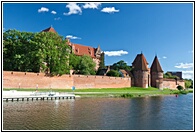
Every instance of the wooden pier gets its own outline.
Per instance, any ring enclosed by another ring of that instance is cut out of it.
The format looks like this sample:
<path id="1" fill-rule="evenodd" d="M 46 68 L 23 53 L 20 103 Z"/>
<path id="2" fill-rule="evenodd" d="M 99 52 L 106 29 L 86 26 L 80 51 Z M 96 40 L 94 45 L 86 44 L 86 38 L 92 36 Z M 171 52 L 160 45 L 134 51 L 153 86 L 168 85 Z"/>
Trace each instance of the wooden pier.
<path id="1" fill-rule="evenodd" d="M 47 96 L 43 96 L 39 95 L 41 96 L 27 96 L 13 97 L 5 97 L 4 96 L 3 101 L 26 101 L 24 100 L 28 101 L 33 100 L 31 101 L 36 100 L 50 100 L 65 99 L 75 99 L 75 95 L 61 95 Z"/>

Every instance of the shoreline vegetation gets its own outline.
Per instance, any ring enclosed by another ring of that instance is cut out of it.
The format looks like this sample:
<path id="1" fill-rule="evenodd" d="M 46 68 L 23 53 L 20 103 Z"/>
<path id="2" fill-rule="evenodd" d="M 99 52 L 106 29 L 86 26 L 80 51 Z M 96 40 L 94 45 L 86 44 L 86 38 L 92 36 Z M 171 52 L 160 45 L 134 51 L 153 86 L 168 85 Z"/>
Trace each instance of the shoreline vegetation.
<path id="1" fill-rule="evenodd" d="M 160 90 L 156 88 L 151 87 L 147 88 L 133 87 L 129 87 L 125 88 L 101 88 L 81 89 L 77 89 L 73 91 L 72 89 L 37 89 L 37 92 L 51 92 L 68 93 L 73 93 L 83 98 L 88 97 L 112 97 L 121 98 L 119 97 L 126 98 L 145 97 L 152 96 L 171 95 L 185 94 L 189 93 L 193 93 L 193 89 L 189 89 L 183 90 L 182 91 L 176 90 L 166 89 Z M 36 92 L 36 87 L 35 89 L 21 88 L 3 88 L 3 91 L 11 91 L 9 90 L 23 91 Z"/>

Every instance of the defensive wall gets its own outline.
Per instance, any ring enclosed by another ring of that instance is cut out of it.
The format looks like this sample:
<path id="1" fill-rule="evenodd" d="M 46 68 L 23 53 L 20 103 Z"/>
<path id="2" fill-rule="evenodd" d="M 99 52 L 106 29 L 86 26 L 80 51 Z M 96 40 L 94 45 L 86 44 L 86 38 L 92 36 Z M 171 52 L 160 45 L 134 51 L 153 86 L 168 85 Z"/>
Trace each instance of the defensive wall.
<path id="1" fill-rule="evenodd" d="M 180 85 L 184 88 L 185 88 L 185 82 L 182 80 L 169 79 L 165 79 L 164 77 L 163 82 L 163 88 L 178 89 L 176 88 L 179 84 Z"/>
<path id="2" fill-rule="evenodd" d="M 72 75 L 52 76 L 54 77 L 47 76 L 43 73 L 20 72 L 4 71 L 3 71 L 3 88 L 36 88 L 38 84 L 38 88 L 49 88 L 56 89 L 54 88 L 65 89 L 71 89 L 73 85 L 74 87 L 75 85 L 76 89 L 89 88 L 114 88 L 131 87 L 131 79 L 129 78 L 114 77 L 91 75 L 86 76 L 84 75 Z"/>
<path id="3" fill-rule="evenodd" d="M 68 89 L 72 88 L 73 85 L 77 88 L 75 89 L 90 88 L 114 88 L 131 87 L 131 80 L 130 78 L 112 77 L 107 76 L 87 75 L 89 76 L 81 75 L 72 75 L 52 76 L 54 77 L 47 76 L 43 73 L 20 72 L 5 71 L 3 71 L 3 88 L 36 88 L 38 84 L 38 88 L 51 88 L 56 89 L 54 88 L 64 89 Z M 163 88 L 177 89 L 176 87 L 179 85 L 185 87 L 185 84 L 183 80 L 167 79 L 163 79 Z"/>

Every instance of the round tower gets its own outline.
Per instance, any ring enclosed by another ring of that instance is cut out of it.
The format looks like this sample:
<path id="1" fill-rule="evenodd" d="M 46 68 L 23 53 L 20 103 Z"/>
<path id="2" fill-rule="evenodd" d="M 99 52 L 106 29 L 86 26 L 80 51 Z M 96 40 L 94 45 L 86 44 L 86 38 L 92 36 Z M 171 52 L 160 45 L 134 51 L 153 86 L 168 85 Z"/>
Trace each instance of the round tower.
<path id="1" fill-rule="evenodd" d="M 146 59 L 142 53 L 140 54 L 138 54 L 135 59 L 133 63 L 132 64 L 133 70 L 134 82 L 134 86 L 145 88 L 148 88 L 149 84 L 149 72 L 147 64 L 148 66 L 148 64 L 146 60 Z"/>
<path id="2" fill-rule="evenodd" d="M 156 55 L 153 61 L 152 65 L 150 69 L 151 81 L 151 86 L 154 87 L 161 89 L 163 88 L 163 71 L 157 57 Z"/>

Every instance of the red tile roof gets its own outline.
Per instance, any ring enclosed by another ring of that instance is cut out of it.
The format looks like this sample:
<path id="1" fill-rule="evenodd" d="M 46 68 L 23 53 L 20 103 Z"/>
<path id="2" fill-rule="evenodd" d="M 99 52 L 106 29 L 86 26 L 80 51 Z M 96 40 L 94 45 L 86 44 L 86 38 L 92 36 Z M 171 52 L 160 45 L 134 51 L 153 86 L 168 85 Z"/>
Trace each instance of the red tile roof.
<path id="1" fill-rule="evenodd" d="M 147 63 L 146 59 L 142 53 L 140 54 L 138 54 L 135 59 L 133 63 L 132 64 L 134 70 L 137 70 L 148 71 L 148 66 L 147 68 L 148 62 Z"/>
<path id="2" fill-rule="evenodd" d="M 96 53 L 97 48 L 89 47 L 91 46 L 86 46 L 78 44 L 71 43 L 69 39 L 67 37 L 67 44 L 73 48 L 74 50 L 74 54 L 80 56 L 84 55 L 88 55 L 92 57 L 92 58 L 96 58 L 95 55 L 95 51 Z M 41 31 L 45 32 L 50 32 L 57 33 L 54 29 L 53 27 L 50 27 L 44 30 Z"/>
<path id="3" fill-rule="evenodd" d="M 44 30 L 41 31 L 45 32 L 50 32 L 57 33 L 54 29 L 53 27 L 50 27 Z"/>
<path id="4" fill-rule="evenodd" d="M 151 69 L 150 71 L 153 72 L 163 72 L 163 71 L 157 57 L 156 55 L 155 57 L 152 64 Z"/>
<path id="5" fill-rule="evenodd" d="M 72 47 L 74 47 L 74 51 L 75 55 L 80 55 L 80 56 L 84 55 L 88 55 L 92 57 L 92 58 L 96 58 L 95 57 L 96 48 L 90 47 L 91 46 L 86 46 L 78 44 L 73 44 L 72 42 Z"/>

